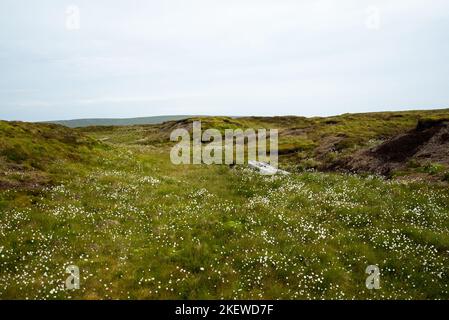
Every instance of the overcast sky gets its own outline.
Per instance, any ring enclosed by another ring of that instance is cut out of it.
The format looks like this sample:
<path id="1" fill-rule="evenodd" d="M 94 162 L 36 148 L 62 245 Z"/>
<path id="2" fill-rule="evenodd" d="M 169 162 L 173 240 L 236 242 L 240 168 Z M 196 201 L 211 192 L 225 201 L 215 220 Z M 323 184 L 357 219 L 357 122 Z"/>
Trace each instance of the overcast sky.
<path id="1" fill-rule="evenodd" d="M 449 107 L 449 0 L 164 0 L 74 0 L 70 2 L 58 0 L 0 0 L 0 119 L 45 120 L 100 117 L 125 117 L 184 114 L 227 115 L 322 115 L 383 110 L 428 109 Z"/>

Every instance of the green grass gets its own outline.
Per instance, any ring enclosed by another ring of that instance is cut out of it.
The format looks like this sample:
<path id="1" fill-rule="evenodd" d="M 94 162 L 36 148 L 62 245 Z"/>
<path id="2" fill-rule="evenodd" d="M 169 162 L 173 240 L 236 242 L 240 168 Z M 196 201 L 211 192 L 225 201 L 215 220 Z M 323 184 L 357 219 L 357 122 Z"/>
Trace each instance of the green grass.
<path id="1" fill-rule="evenodd" d="M 226 166 L 172 166 L 168 159 L 168 149 L 137 146 L 133 147 L 115 147 L 110 151 L 101 151 L 97 159 L 88 165 L 70 161 L 53 171 L 60 183 L 35 194 L 14 190 L 1 192 L 0 241 L 0 298 L 98 299 L 206 299 L 219 298 L 308 299 L 385 298 L 448 299 L 449 195 L 447 188 L 436 185 L 387 181 L 374 177 L 363 178 L 351 175 L 308 173 L 286 176 L 264 177 L 241 167 L 232 169 Z M 63 290 L 65 267 L 70 264 L 78 265 L 81 271 L 81 289 L 73 292 Z M 380 290 L 370 291 L 365 288 L 365 268 L 369 265 L 378 265 L 382 273 Z"/>
<path id="2" fill-rule="evenodd" d="M 389 180 L 369 175 L 362 176 L 332 173 L 304 172 L 283 176 L 264 177 L 242 166 L 172 165 L 169 159 L 170 144 L 163 138 L 165 133 L 151 126 L 82 129 L 90 138 L 80 132 L 58 127 L 0 122 L 3 158 L 0 163 L 6 170 L 3 178 L 28 181 L 30 173 L 47 175 L 49 183 L 33 189 L 17 186 L 0 189 L 0 299 L 345 299 L 449 299 L 449 190 L 446 184 Z M 314 122 L 322 132 L 311 132 L 303 140 L 284 140 L 307 161 L 314 137 L 328 130 L 321 122 L 331 126 L 347 126 L 347 136 L 355 135 L 360 125 L 335 123 L 328 119 L 282 118 L 283 127 L 300 129 L 304 122 Z M 74 291 L 64 290 L 65 267 L 74 264 L 81 269 L 81 289 Z M 381 290 L 367 290 L 365 268 L 376 264 L 381 270 Z M 258 129 L 264 122 L 268 127 L 277 125 L 273 119 L 237 119 Z M 370 139 L 376 135 L 365 133 Z"/>
<path id="3" fill-rule="evenodd" d="M 0 134 L 1 138 L 0 145 L 0 156 L 6 159 L 6 163 L 22 164 L 27 167 L 32 168 L 44 168 L 48 162 L 53 162 L 57 159 L 63 159 L 70 158 L 73 160 L 79 160 L 83 155 L 88 153 L 93 147 L 97 145 L 96 141 L 72 130 L 57 125 L 35 124 L 20 122 L 10 122 L 0 121 Z"/>
<path id="4" fill-rule="evenodd" d="M 421 168 L 418 169 L 421 171 L 427 173 L 431 175 L 435 175 L 444 171 L 447 168 L 443 165 L 438 163 L 429 163 L 427 164 Z"/>
<path id="5" fill-rule="evenodd" d="M 35 124 L 20 122 L 10 122 L 0 121 L 0 190 L 9 187 L 15 188 L 17 187 L 34 189 L 51 182 L 52 177 L 51 173 L 52 169 L 58 162 L 63 161 L 79 162 L 83 163 L 88 162 L 91 157 L 95 156 L 95 151 L 106 147 L 101 145 L 94 139 L 88 137 L 75 131 L 58 125 L 42 124 Z"/>

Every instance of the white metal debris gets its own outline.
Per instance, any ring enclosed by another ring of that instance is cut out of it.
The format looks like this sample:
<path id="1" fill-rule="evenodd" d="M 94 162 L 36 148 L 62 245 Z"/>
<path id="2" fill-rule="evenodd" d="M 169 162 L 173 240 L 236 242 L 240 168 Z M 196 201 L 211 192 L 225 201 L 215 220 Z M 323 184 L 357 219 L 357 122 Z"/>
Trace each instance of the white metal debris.
<path id="1" fill-rule="evenodd" d="M 249 160 L 248 162 L 248 166 L 253 169 L 258 170 L 261 174 L 265 175 L 284 174 L 288 175 L 290 173 L 286 171 L 278 169 L 277 168 L 266 163 L 253 160 Z"/>

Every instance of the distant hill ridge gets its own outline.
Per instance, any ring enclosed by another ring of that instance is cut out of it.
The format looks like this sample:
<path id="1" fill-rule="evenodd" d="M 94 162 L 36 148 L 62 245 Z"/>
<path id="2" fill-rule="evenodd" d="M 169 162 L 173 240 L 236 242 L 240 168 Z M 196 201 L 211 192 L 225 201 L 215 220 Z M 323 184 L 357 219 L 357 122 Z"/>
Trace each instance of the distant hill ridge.
<path id="1" fill-rule="evenodd" d="M 193 116 L 181 115 L 175 115 L 173 116 L 155 116 L 149 117 L 127 118 L 102 118 L 82 119 L 66 120 L 46 121 L 43 123 L 48 123 L 57 124 L 72 128 L 80 127 L 97 126 L 120 126 L 135 125 L 156 124 L 160 124 L 167 121 L 174 121 L 183 120 Z"/>

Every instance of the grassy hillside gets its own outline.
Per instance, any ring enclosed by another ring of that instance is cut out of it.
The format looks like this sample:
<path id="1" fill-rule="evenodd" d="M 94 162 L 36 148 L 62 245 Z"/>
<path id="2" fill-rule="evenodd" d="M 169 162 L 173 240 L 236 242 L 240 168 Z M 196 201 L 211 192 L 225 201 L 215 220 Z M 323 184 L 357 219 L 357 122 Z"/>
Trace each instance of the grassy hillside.
<path id="1" fill-rule="evenodd" d="M 162 123 L 166 121 L 175 121 L 185 119 L 189 116 L 177 115 L 175 116 L 156 116 L 150 117 L 128 118 L 119 119 L 115 118 L 104 118 L 82 119 L 66 120 L 52 121 L 46 122 L 48 123 L 57 124 L 73 128 L 79 127 L 98 126 L 122 126 L 133 125 L 154 124 L 158 124 Z"/>
<path id="2" fill-rule="evenodd" d="M 220 130 L 242 128 L 267 129 L 272 128 L 279 129 L 279 150 L 281 167 L 293 172 L 301 172 L 307 170 L 334 171 L 336 167 L 344 168 L 344 163 L 350 161 L 349 157 L 362 150 L 378 146 L 395 136 L 415 129 L 420 121 L 426 123 L 440 119 L 449 119 L 449 108 L 441 110 L 394 112 L 386 112 L 359 114 L 346 114 L 338 116 L 320 118 L 288 117 L 245 117 L 241 118 L 219 117 L 196 117 L 178 121 L 171 121 L 156 125 L 152 125 L 117 127 L 97 127 L 81 128 L 80 130 L 95 138 L 109 142 L 130 145 L 164 145 L 169 144 L 169 136 L 174 129 L 181 128 L 192 129 L 192 121 L 201 120 L 203 130 L 214 128 Z M 400 175 L 409 174 L 426 173 L 428 166 L 433 167 L 436 163 L 426 161 L 421 159 L 413 162 L 408 168 L 401 168 Z M 448 168 L 446 164 L 439 170 L 437 179 L 444 180 Z M 388 174 L 394 176 L 395 171 Z"/>
<path id="3" fill-rule="evenodd" d="M 50 173 L 59 167 L 63 167 L 66 162 L 81 162 L 85 161 L 90 157 L 93 150 L 99 144 L 95 140 L 70 129 L 58 125 L 44 124 L 35 124 L 20 122 L 10 122 L 0 121 L 0 189 L 19 187 L 18 188 L 28 187 L 33 188 L 49 182 L 51 178 Z"/>
<path id="4" fill-rule="evenodd" d="M 170 145 L 164 138 L 170 128 L 189 125 L 182 121 L 155 126 L 107 127 L 72 130 L 58 126 L 2 123 L 1 140 L 9 146 L 21 145 L 27 156 L 2 156 L 2 163 L 10 168 L 39 171 L 53 178 L 48 184 L 32 190 L 15 187 L 0 188 L 0 298 L 59 299 L 208 299 L 212 298 L 325 299 L 449 299 L 449 190 L 445 184 L 403 180 L 386 180 L 379 176 L 336 173 L 299 172 L 286 176 L 261 176 L 243 166 L 174 166 L 169 160 Z M 242 126 L 279 126 L 297 141 L 309 140 L 318 145 L 296 151 L 316 156 L 319 141 L 344 133 L 347 139 L 358 139 L 357 144 L 369 144 L 371 139 L 384 139 L 398 131 L 413 129 L 416 125 L 415 120 L 429 113 L 411 113 L 402 114 L 346 115 L 340 117 L 308 119 L 290 117 L 273 119 L 251 118 L 237 119 L 215 118 L 206 121 Z M 65 267 L 74 264 L 80 268 L 81 288 L 75 291 L 64 290 Z M 375 264 L 381 269 L 381 290 L 367 290 L 365 268 Z M 434 116 L 444 115 L 448 111 L 437 111 Z M 383 129 L 375 128 L 374 123 L 383 124 Z M 42 144 L 48 152 L 38 151 Z M 288 164 L 293 157 L 285 157 Z"/>

